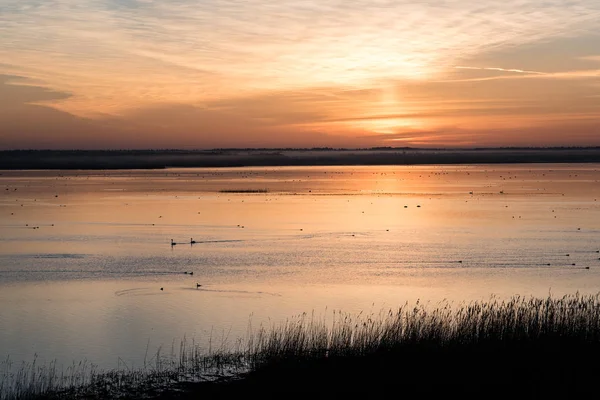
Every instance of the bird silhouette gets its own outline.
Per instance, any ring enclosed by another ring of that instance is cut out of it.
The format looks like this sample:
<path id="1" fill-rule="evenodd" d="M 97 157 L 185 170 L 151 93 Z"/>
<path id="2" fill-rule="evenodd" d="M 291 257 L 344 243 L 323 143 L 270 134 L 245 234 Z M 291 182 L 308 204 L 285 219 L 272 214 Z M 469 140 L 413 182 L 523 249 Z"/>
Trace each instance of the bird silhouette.
<path id="1" fill-rule="evenodd" d="M 160 289 L 162 292 L 164 290 L 162 286 Z"/>
<path id="2" fill-rule="evenodd" d="M 173 246 L 177 244 L 177 243 L 174 242 L 172 238 L 171 241 L 171 246 Z"/>
<path id="3" fill-rule="evenodd" d="M 197 283 L 196 286 L 196 288 L 198 288 L 202 286 L 201 284 Z"/>
<path id="4" fill-rule="evenodd" d="M 198 243 L 196 241 L 191 238 L 190 239 L 190 244 L 193 244 Z"/>

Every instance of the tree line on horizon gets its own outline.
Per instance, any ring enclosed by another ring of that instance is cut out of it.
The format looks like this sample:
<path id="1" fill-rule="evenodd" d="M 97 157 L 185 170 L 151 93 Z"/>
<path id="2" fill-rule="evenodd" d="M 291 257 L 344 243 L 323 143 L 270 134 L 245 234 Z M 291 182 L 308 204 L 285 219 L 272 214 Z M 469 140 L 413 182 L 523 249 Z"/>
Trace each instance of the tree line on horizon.
<path id="1" fill-rule="evenodd" d="M 229 148 L 191 149 L 166 148 L 162 149 L 12 149 L 0 150 L 0 153 L 60 153 L 64 154 L 75 153 L 89 153 L 104 154 L 108 153 L 141 154 L 171 153 L 194 154 L 198 153 L 207 154 L 218 154 L 227 152 L 240 151 L 254 152 L 261 151 L 267 151 L 271 152 L 276 151 L 378 151 L 376 150 L 389 151 L 399 150 L 406 151 L 476 151 L 505 150 L 593 150 L 600 149 L 600 146 L 512 146 L 490 147 L 466 147 L 462 148 L 444 147 L 429 148 L 421 147 L 408 147 L 377 146 L 375 147 L 353 148 L 335 147 L 301 147 L 296 148 L 292 147 L 281 148 L 277 147 L 270 148 L 266 147 L 240 148 L 233 147 Z"/>

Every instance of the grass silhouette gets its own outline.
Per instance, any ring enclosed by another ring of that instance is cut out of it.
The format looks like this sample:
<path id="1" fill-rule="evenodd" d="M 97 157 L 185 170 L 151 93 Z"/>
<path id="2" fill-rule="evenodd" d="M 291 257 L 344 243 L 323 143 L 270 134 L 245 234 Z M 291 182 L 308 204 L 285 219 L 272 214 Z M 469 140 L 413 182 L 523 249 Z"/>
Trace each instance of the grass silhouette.
<path id="1" fill-rule="evenodd" d="M 243 343 L 239 341 L 235 349 L 201 353 L 197 347 L 182 343 L 177 354 L 173 350 L 168 362 L 159 354 L 153 358 L 155 363 L 137 371 L 94 372 L 90 378 L 69 378 L 61 385 L 50 370 L 40 370 L 15 376 L 5 376 L 1 381 L 14 382 L 0 387 L 0 398 L 152 398 L 231 398 L 250 395 L 265 398 L 305 396 L 335 398 L 363 395 L 368 397 L 381 396 L 391 393 L 396 397 L 459 395 L 463 397 L 551 397 L 597 393 L 596 382 L 600 352 L 600 299 L 598 295 L 575 294 L 559 298 L 529 298 L 517 296 L 507 300 L 494 299 L 457 304 L 443 302 L 433 306 L 419 302 L 376 314 L 348 314 L 336 311 L 330 320 L 310 314 L 296 316 L 279 325 L 251 330 Z M 221 379 L 207 380 L 205 376 L 210 372 Z"/>

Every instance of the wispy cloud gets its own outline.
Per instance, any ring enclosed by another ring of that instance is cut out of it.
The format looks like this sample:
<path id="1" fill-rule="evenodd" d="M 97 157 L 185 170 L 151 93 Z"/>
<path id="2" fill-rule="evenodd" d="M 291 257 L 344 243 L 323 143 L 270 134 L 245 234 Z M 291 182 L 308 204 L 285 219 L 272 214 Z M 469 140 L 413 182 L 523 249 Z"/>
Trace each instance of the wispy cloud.
<path id="1" fill-rule="evenodd" d="M 496 71 L 504 73 L 500 74 L 486 76 L 468 77 L 444 79 L 437 80 L 437 82 L 478 82 L 498 80 L 525 79 L 557 79 L 562 80 L 585 79 L 596 79 L 600 78 L 600 69 L 571 70 L 556 72 L 544 72 L 516 69 L 509 69 L 494 67 L 478 67 L 455 66 L 454 69 L 482 71 Z"/>
<path id="2" fill-rule="evenodd" d="M 77 121 L 111 122 L 121 127 L 118 132 L 132 132 L 126 143 L 135 143 L 134 133 L 151 132 L 156 140 L 172 130 L 186 143 L 233 143 L 233 139 L 253 143 L 237 131 L 246 131 L 267 145 L 270 135 L 283 144 L 286 132 L 291 143 L 304 143 L 300 135 L 322 143 L 341 143 L 343 136 L 361 135 L 373 139 L 378 133 L 413 132 L 413 143 L 439 140 L 472 142 L 475 130 L 503 124 L 541 124 L 553 118 L 569 121 L 598 118 L 597 100 L 600 56 L 590 51 L 566 51 L 574 60 L 563 59 L 546 68 L 545 64 L 504 56 L 512 51 L 543 45 L 547 52 L 558 39 L 563 42 L 600 32 L 600 2 L 593 0 L 544 0 L 448 0 L 416 2 L 412 0 L 279 0 L 1 0 L 0 9 L 0 74 L 27 77 L 19 85 L 35 86 L 36 97 L 27 97 L 26 111 L 33 101 L 64 112 L 47 116 L 49 120 L 65 112 L 80 117 Z M 4 84 L 3 90 L 29 96 L 27 89 Z M 459 126 L 469 134 L 450 129 L 454 139 L 446 137 L 441 126 Z M 210 138 L 210 132 L 218 132 L 219 138 Z M 6 112 L 0 126 L 6 126 Z"/>
<path id="3" fill-rule="evenodd" d="M 580 58 L 587 61 L 591 61 L 600 63 L 600 55 L 596 55 L 592 56 L 588 56 L 582 57 Z"/>
<path id="4" fill-rule="evenodd" d="M 425 2 L 383 0 L 375 2 L 364 0 L 335 1 L 197 0 L 159 1 L 114 0 L 110 1 L 92 0 L 4 0 L 0 6 L 0 59 L 9 60 L 19 72 L 45 81 L 54 88 L 75 93 L 61 106 L 77 113 L 88 113 L 98 109 L 115 111 L 163 101 L 194 102 L 261 91 L 333 85 L 351 86 L 364 85 L 384 79 L 423 79 L 435 76 L 464 58 L 480 53 L 598 29 L 600 25 L 600 3 L 590 0 L 573 0 L 568 8 L 562 0 L 547 0 L 542 7 L 537 0 L 480 1 L 476 0 Z M 532 71 L 497 69 L 505 72 L 528 73 Z"/>
<path id="5" fill-rule="evenodd" d="M 479 70 L 496 71 L 516 73 L 527 74 L 544 75 L 548 74 L 546 73 L 537 71 L 533 71 L 518 69 L 512 69 L 514 68 L 509 69 L 496 67 L 481 67 L 461 66 L 454 66 L 454 68 L 458 69 Z"/>

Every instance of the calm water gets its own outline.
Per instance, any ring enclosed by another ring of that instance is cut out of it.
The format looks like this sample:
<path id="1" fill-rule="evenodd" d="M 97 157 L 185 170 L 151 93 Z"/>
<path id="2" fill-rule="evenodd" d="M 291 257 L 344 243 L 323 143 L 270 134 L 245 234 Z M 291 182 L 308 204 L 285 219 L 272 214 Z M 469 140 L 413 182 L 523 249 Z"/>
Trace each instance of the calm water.
<path id="1" fill-rule="evenodd" d="M 375 312 L 419 299 L 435 303 L 445 298 L 456 302 L 497 297 L 600 292 L 600 164 L 530 164 L 473 166 L 246 168 L 236 169 L 179 169 L 140 171 L 0 171 L 0 356 L 10 355 L 13 361 L 33 361 L 34 355 L 66 364 L 84 359 L 109 369 L 121 362 L 141 366 L 147 349 L 152 353 L 159 345 L 168 350 L 184 337 L 202 345 L 230 343 L 245 335 L 249 325 L 274 324 L 304 312 L 326 317 L 331 310 Z M 256 193 L 228 193 L 223 191 L 251 191 Z"/>

